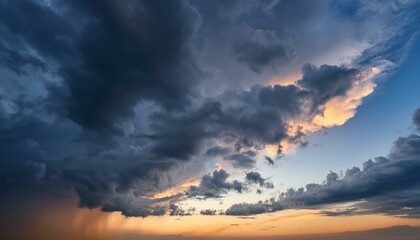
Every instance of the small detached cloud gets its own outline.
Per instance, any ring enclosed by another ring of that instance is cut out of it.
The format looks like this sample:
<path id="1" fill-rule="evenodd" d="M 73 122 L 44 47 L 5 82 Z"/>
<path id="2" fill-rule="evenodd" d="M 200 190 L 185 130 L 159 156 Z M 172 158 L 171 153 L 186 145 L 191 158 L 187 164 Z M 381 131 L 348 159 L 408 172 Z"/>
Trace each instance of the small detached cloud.
<path id="1" fill-rule="evenodd" d="M 268 165 L 272 166 L 276 165 L 275 164 L 274 160 L 270 157 L 268 156 L 266 156 L 264 157 L 268 164 Z"/>
<path id="2" fill-rule="evenodd" d="M 253 184 L 257 184 L 261 187 L 269 188 L 270 189 L 274 188 L 273 182 L 267 181 L 267 179 L 262 178 L 260 173 L 252 171 L 246 174 L 246 180 L 251 183 Z"/>

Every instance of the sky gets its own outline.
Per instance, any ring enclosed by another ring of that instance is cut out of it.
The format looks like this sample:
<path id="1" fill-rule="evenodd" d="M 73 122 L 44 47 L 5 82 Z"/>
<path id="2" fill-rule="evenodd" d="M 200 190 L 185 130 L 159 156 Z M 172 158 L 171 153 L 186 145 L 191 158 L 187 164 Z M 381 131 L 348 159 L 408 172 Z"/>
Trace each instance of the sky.
<path id="1" fill-rule="evenodd" d="M 0 239 L 253 239 L 416 239 L 420 230 L 420 71 L 418 64 L 420 57 L 420 2 L 416 0 L 371 1 L 189 0 L 107 0 L 101 1 L 87 0 L 0 0 L 0 153 Z"/>

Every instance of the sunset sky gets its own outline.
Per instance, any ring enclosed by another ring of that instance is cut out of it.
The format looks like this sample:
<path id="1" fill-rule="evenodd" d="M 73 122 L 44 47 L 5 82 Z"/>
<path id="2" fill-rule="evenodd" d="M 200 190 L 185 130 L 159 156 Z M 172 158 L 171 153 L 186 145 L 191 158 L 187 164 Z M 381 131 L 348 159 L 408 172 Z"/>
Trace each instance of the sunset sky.
<path id="1" fill-rule="evenodd" d="M 251 1 L 243 0 L 0 0 L 0 239 L 144 239 L 257 239 L 350 239 L 415 240 L 420 231 L 420 0 L 369 1 L 343 0 L 339 1 L 277 0 Z"/>

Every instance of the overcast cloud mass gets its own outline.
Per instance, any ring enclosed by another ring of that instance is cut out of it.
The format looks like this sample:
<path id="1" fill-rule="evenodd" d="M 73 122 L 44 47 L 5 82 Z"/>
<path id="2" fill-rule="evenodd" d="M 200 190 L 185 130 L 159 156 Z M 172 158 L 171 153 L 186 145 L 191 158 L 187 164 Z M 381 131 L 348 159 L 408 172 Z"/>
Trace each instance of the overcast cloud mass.
<path id="1" fill-rule="evenodd" d="M 277 169 L 283 156 L 291 149 L 306 148 L 310 134 L 342 125 L 355 115 L 364 98 L 368 96 L 404 62 L 417 34 L 420 8 L 419 1 L 240 1 L 106 0 L 102 1 L 24 0 L 0 0 L 0 196 L 7 198 L 30 198 L 36 196 L 68 197 L 74 194 L 82 208 L 98 208 L 106 212 L 118 211 L 127 216 L 236 215 L 252 215 L 291 209 L 320 209 L 320 214 L 334 216 L 376 213 L 413 218 L 420 218 L 420 135 L 420 108 L 412 116 L 414 131 L 397 139 L 388 153 L 373 159 L 354 159 L 364 166 L 350 168 L 340 173 L 330 172 L 323 183 L 310 183 L 302 188 L 289 190 L 265 201 L 248 201 L 238 198 L 227 209 L 200 208 L 184 205 L 184 201 L 218 199 L 234 194 L 261 194 L 267 191 L 277 191 L 278 184 L 262 171 L 260 165 Z M 344 208 L 331 208 L 339 203 L 351 203 Z M 196 182 L 179 189 L 192 179 Z"/>

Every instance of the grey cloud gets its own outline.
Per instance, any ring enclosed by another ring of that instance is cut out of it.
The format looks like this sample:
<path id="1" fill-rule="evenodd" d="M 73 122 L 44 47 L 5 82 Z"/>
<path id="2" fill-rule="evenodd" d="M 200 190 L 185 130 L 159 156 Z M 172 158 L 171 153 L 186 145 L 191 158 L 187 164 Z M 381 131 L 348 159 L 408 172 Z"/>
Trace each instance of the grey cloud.
<path id="1" fill-rule="evenodd" d="M 239 216 L 244 215 L 244 216 L 248 215 L 252 215 L 264 213 L 267 211 L 266 208 L 262 202 L 257 202 L 259 203 L 253 204 L 244 203 L 236 204 L 232 205 L 229 209 L 226 210 L 225 214 L 228 215 Z"/>
<path id="2" fill-rule="evenodd" d="M 269 165 L 274 166 L 275 165 L 274 161 L 271 157 L 267 156 L 264 157 L 268 164 Z"/>
<path id="3" fill-rule="evenodd" d="M 168 213 L 170 206 L 165 203 L 160 202 L 168 199 L 149 200 L 151 199 L 128 197 L 118 196 L 113 198 L 110 202 L 104 205 L 100 210 L 107 212 L 120 211 L 126 216 L 139 217 L 156 216 L 160 216 L 164 215 Z"/>
<path id="4" fill-rule="evenodd" d="M 293 44 L 296 41 L 294 32 L 301 30 L 306 24 L 313 24 L 323 19 L 328 4 L 323 1 L 315 3 L 303 1 L 298 1 L 288 2 L 275 0 L 273 1 L 217 1 L 209 3 L 201 1 L 193 1 L 192 3 L 196 5 L 202 14 L 204 19 L 210 19 L 212 24 L 203 22 L 203 28 L 206 38 L 202 40 L 205 47 L 209 46 L 213 51 L 217 51 L 224 61 L 218 64 L 232 64 L 230 60 L 235 61 L 245 66 L 244 71 L 250 71 L 250 74 L 262 74 L 268 70 L 278 70 L 290 65 L 298 59 L 299 53 Z"/>
<path id="5" fill-rule="evenodd" d="M 204 175 L 201 180 L 199 186 L 191 186 L 187 193 L 191 197 L 198 197 L 202 196 L 206 198 L 217 198 L 221 197 L 221 194 L 225 194 L 229 191 L 236 191 L 240 193 L 245 190 L 245 186 L 240 182 L 236 180 L 229 182 L 227 181 L 229 174 L 225 170 L 221 169 L 222 170 L 215 170 L 212 174 Z"/>
<path id="6" fill-rule="evenodd" d="M 41 71 L 45 71 L 48 65 L 43 61 L 35 56 L 34 56 L 27 52 L 22 52 L 11 49 L 5 46 L 0 41 L 0 63 L 4 66 L 10 69 L 18 74 L 27 74 L 26 68 L 40 69 Z"/>
<path id="7" fill-rule="evenodd" d="M 292 60 L 296 55 L 294 47 L 290 40 L 283 40 L 279 39 L 275 32 L 261 29 L 251 30 L 245 28 L 244 32 L 251 31 L 244 36 L 238 38 L 240 39 L 234 43 L 233 50 L 235 58 L 240 62 L 247 64 L 250 68 L 252 70 L 259 73 L 265 68 L 277 69 L 277 65 L 281 65 Z"/>
<path id="8" fill-rule="evenodd" d="M 133 117 L 133 108 L 138 101 L 145 99 L 151 99 L 165 107 L 179 108 L 188 103 L 191 89 L 195 86 L 199 70 L 196 66 L 190 53 L 190 40 L 196 29 L 200 20 L 198 13 L 184 2 L 127 1 L 127 5 L 111 2 L 99 7 L 95 4 L 90 3 L 86 4 L 87 11 L 92 12 L 98 20 L 88 24 L 84 30 L 89 35 L 82 35 L 79 41 L 77 50 L 83 57 L 81 63 L 76 66 L 63 66 L 66 95 L 60 98 L 56 94 L 52 95 L 51 100 L 57 103 L 55 107 L 63 110 L 65 115 L 85 128 L 112 132 L 117 131 L 115 124 L 116 120 Z M 116 51 L 115 46 L 126 46 Z M 119 11 L 111 11 L 114 7 Z M 99 45 L 97 39 L 102 39 Z M 51 91 L 57 91 L 54 87 Z M 154 20 L 159 17 L 159 21 Z"/>
<path id="9" fill-rule="evenodd" d="M 235 154 L 224 157 L 224 159 L 232 163 L 233 166 L 237 168 L 250 168 L 254 167 L 256 160 L 246 154 L 244 154 L 238 153 L 240 154 Z"/>
<path id="10" fill-rule="evenodd" d="M 225 147 L 216 146 L 207 150 L 205 153 L 206 156 L 210 156 L 214 157 L 219 156 L 224 156 L 229 154 L 232 150 L 231 148 Z"/>
<path id="11" fill-rule="evenodd" d="M 274 199 L 264 201 L 260 201 L 257 203 L 252 204 L 248 203 L 244 203 L 234 204 L 229 208 L 227 209 L 225 213 L 226 215 L 239 216 L 244 216 L 260 214 L 264 213 L 271 212 L 279 211 L 284 209 L 285 208 Z"/>
<path id="12" fill-rule="evenodd" d="M 341 178 L 337 173 L 331 172 L 327 175 L 324 184 L 307 184 L 305 188 L 293 189 L 288 189 L 287 192 L 281 194 L 280 199 L 252 204 L 233 205 L 226 212 L 226 214 L 237 215 L 243 215 L 270 212 L 280 210 L 283 208 L 295 209 L 304 208 L 316 208 L 323 205 L 347 202 L 354 202 L 364 200 L 360 203 L 355 203 L 352 209 L 340 211 L 324 211 L 320 214 L 329 215 L 346 215 L 366 213 L 379 213 L 404 216 L 409 217 L 419 217 L 420 178 L 418 173 L 420 168 L 420 136 L 416 135 L 411 135 L 407 137 L 401 137 L 395 141 L 387 158 L 383 157 L 379 157 L 365 162 L 362 170 L 357 167 L 347 169 Z M 250 208 L 249 212 L 246 208 Z"/>
<path id="13" fill-rule="evenodd" d="M 229 2 L 223 1 L 218 4 L 208 1 L 143 1 L 125 0 L 123 5 L 120 1 L 60 1 L 0 0 L 0 74 L 2 79 L 19 78 L 25 87 L 25 92 L 14 86 L 13 95 L 3 88 L 4 82 L 0 82 L 0 191 L 10 193 L 20 188 L 33 192 L 40 188 L 52 190 L 74 188 L 80 199 L 80 207 L 101 208 L 105 211 L 120 211 L 129 216 L 161 215 L 170 212 L 168 204 L 175 204 L 182 196 L 150 201 L 146 199 L 160 191 L 177 185 L 186 175 L 196 171 L 201 163 L 198 156 L 204 152 L 223 157 L 235 166 L 250 168 L 255 164 L 255 153 L 268 144 L 277 144 L 285 139 L 298 144 L 304 141 L 305 135 L 291 136 L 287 133 L 290 121 L 306 112 L 306 104 L 312 109 L 307 118 L 322 112 L 323 104 L 335 96 L 344 95 L 357 78 L 358 70 L 326 65 L 318 67 L 307 65 L 302 69 L 303 77 L 296 85 L 282 86 L 249 85 L 246 89 L 234 83 L 235 88 L 224 88 L 238 73 L 222 85 L 224 92 L 207 96 L 199 83 L 218 68 L 202 64 L 201 51 L 207 51 L 207 39 L 218 45 L 210 50 L 235 52 L 234 58 L 262 73 L 266 69 L 294 59 L 294 43 L 282 29 L 286 26 L 299 27 L 319 19 L 324 4 L 303 1 Z M 227 182 L 227 172 L 203 177 L 201 185 L 190 190 L 190 194 L 215 197 L 230 191 L 244 191 L 244 184 L 237 181 Z M 227 149 L 209 149 L 206 143 L 218 140 Z M 224 10 L 235 17 L 225 22 Z M 39 79 L 40 89 L 32 89 L 32 84 Z M 244 37 L 232 46 L 236 34 Z M 222 74 L 231 66 L 221 66 Z M 268 209 L 273 209 L 268 202 L 262 204 Z M 141 108 L 141 104 L 150 104 L 150 108 Z M 174 213 L 182 211 L 172 207 Z M 356 170 L 349 174 L 357 175 Z M 256 14 L 254 19 L 249 13 Z"/>
<path id="14" fill-rule="evenodd" d="M 193 208 L 187 210 L 183 209 L 177 205 L 172 203 L 172 204 L 169 205 L 169 215 L 172 216 L 187 216 L 192 215 L 195 211 L 195 209 Z"/>
<path id="15" fill-rule="evenodd" d="M 56 163 L 51 167 L 47 166 L 52 172 L 56 172 L 66 181 L 73 186 L 80 198 L 80 206 L 92 208 L 108 206 L 116 196 L 122 199 L 131 197 L 134 191 L 138 196 L 146 196 L 176 184 L 180 179 L 176 179 L 174 172 L 181 166 L 186 164 L 201 152 L 205 140 L 214 138 L 223 140 L 227 146 L 234 146 L 237 151 L 223 157 L 235 166 L 245 168 L 252 168 L 255 163 L 256 150 L 267 144 L 276 144 L 282 140 L 287 139 L 292 140 L 296 136 L 287 136 L 287 121 L 300 114 L 302 101 L 310 101 L 313 94 L 319 95 L 320 91 L 313 93 L 308 90 L 301 90 L 295 86 L 255 86 L 248 91 L 228 92 L 214 99 L 210 99 L 202 105 L 189 110 L 172 112 L 163 110 L 155 112 L 149 116 L 150 122 L 150 133 L 124 138 L 120 137 L 115 138 L 121 141 L 118 145 L 102 147 L 97 147 L 98 141 L 90 142 L 85 139 L 78 142 L 73 141 L 80 128 L 70 128 L 65 131 L 72 131 L 72 135 L 65 133 L 66 138 L 58 142 L 71 141 L 75 145 L 95 146 L 87 152 L 81 151 L 62 153 L 58 155 L 65 160 Z M 215 180 L 213 175 L 203 178 L 202 185 L 190 191 L 190 195 L 199 195 L 207 197 L 218 197 L 228 191 L 234 190 L 240 192 L 244 189 L 243 184 L 237 181 L 230 182 Z M 116 201 L 111 209 L 133 214 L 122 201 Z M 8 134 L 20 141 L 18 132 L 10 131 Z M 43 128 L 37 127 L 38 130 L 47 129 L 54 131 L 48 124 L 42 123 Z M 28 151 L 17 151 L 25 155 L 29 153 Z M 54 136 L 45 139 L 53 140 Z M 44 145 L 42 138 L 39 144 Z M 10 152 L 11 156 L 18 154 Z M 148 210 L 144 213 L 154 213 Z M 304 81 L 311 81 L 308 77 Z M 31 128 L 29 124 L 25 127 Z"/>
<path id="16" fill-rule="evenodd" d="M 194 208 L 184 209 L 180 206 L 176 204 L 183 196 L 183 194 L 178 194 L 171 196 L 160 198 L 155 198 L 153 199 L 140 197 L 133 195 L 129 196 L 120 194 L 122 195 L 116 195 L 102 207 L 101 206 L 101 210 L 107 212 L 120 211 L 126 216 L 142 217 L 153 216 L 161 216 L 165 215 L 174 216 L 188 216 L 194 214 L 195 210 Z"/>
<path id="17" fill-rule="evenodd" d="M 249 13 L 253 11 L 267 11 L 274 7 L 274 6 L 278 4 L 279 0 L 268 0 L 257 2 L 250 0 L 246 0 L 244 1 L 240 0 L 226 1 L 220 0 L 216 0 L 217 4 L 216 4 L 218 8 L 220 17 L 230 18 L 231 20 L 235 20 L 243 14 Z"/>
<path id="18" fill-rule="evenodd" d="M 31 168 L 35 171 L 34 177 L 37 182 L 42 182 L 43 179 L 46 173 L 46 167 L 45 163 L 39 162 L 35 162 L 29 161 L 25 163 L 25 165 Z"/>
<path id="19" fill-rule="evenodd" d="M 356 69 L 347 69 L 336 66 L 322 65 L 318 68 L 310 64 L 306 64 L 302 69 L 303 77 L 302 79 L 298 81 L 298 84 L 305 89 L 312 92 L 314 95 L 314 105 L 317 106 L 323 104 L 330 99 L 336 96 L 341 96 L 345 94 L 352 86 L 355 80 L 355 78 L 359 77 L 360 72 Z"/>
<path id="20" fill-rule="evenodd" d="M 207 209 L 200 211 L 200 214 L 203 215 L 216 215 L 217 211 L 215 210 L 210 209 Z"/>
<path id="21" fill-rule="evenodd" d="M 415 127 L 419 130 L 420 130 L 420 108 L 418 109 L 416 109 L 413 115 L 413 123 Z"/>
<path id="22" fill-rule="evenodd" d="M 334 216 L 332 217 L 339 216 L 347 216 L 361 214 L 361 212 L 356 208 L 349 208 L 347 209 L 334 211 L 326 210 L 320 211 L 321 216 L 322 215 L 329 216 Z M 366 213 L 365 211 L 364 213 Z"/>
<path id="23" fill-rule="evenodd" d="M 261 187 L 270 188 L 274 188 L 273 182 L 267 181 L 267 179 L 262 178 L 261 174 L 257 172 L 251 171 L 246 174 L 246 179 L 247 181 L 255 184 L 259 184 Z"/>
<path id="24" fill-rule="evenodd" d="M 86 129 L 108 133 L 118 133 L 119 129 L 115 124 L 117 120 L 134 117 L 132 109 L 138 101 L 145 99 L 152 99 L 166 107 L 181 107 L 188 102 L 189 93 L 195 85 L 199 71 L 191 55 L 191 38 L 199 25 L 200 17 L 196 11 L 183 1 L 172 2 L 134 1 L 129 0 L 124 4 L 119 4 L 115 1 L 109 1 L 98 4 L 94 1 L 77 1 L 70 3 L 59 2 L 61 6 L 69 8 L 65 14 L 49 6 L 31 1 L 22 1 L 12 4 L 7 1 L 1 1 L 1 20 L 8 31 L 13 31 L 42 56 L 53 60 L 59 67 L 57 74 L 65 81 L 61 84 L 50 85 L 50 108 L 69 118 Z M 9 58 L 15 56 L 15 60 L 30 62 L 21 55 L 8 53 Z M 59 3 L 54 0 L 52 6 Z M 171 81 L 174 77 L 178 81 Z M 149 14 L 143 14 L 145 10 Z M 159 21 L 154 20 L 158 17 Z"/>

